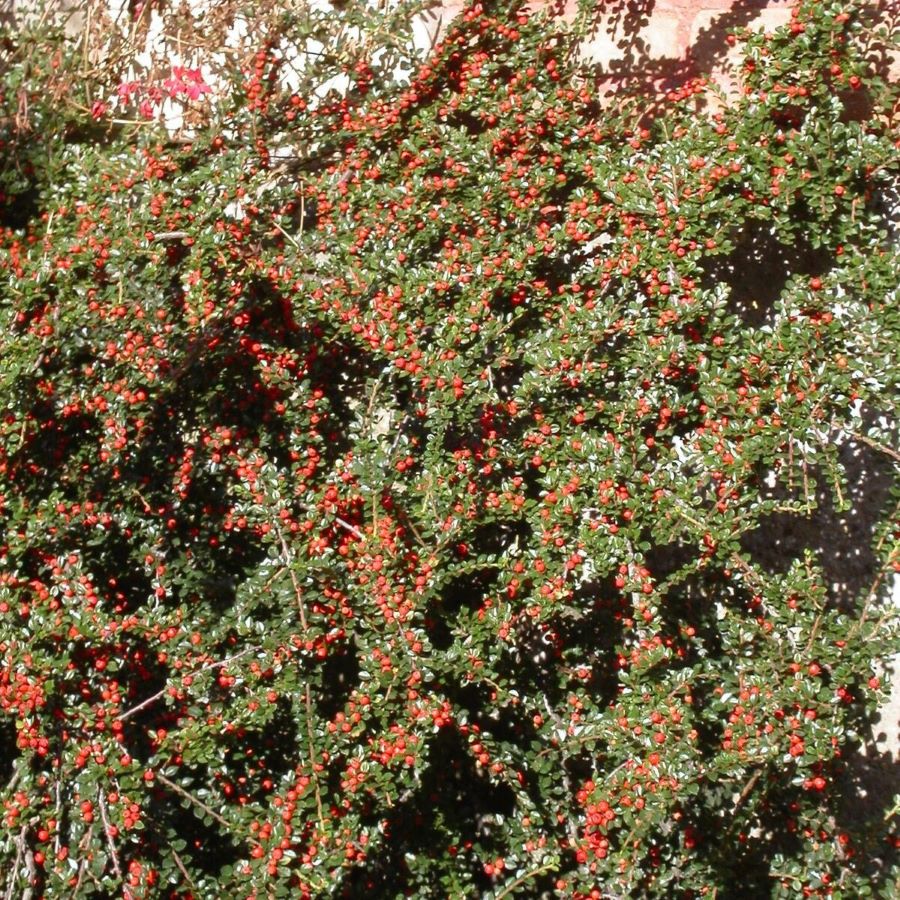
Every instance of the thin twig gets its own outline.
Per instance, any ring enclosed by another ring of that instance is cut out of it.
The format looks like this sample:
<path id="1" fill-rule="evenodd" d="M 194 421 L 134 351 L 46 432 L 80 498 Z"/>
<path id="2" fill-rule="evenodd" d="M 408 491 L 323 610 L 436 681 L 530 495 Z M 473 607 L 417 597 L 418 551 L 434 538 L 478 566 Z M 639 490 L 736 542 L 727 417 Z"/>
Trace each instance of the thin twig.
<path id="1" fill-rule="evenodd" d="M 307 727 L 308 749 L 311 773 L 317 806 L 318 815 L 320 827 L 324 833 L 325 826 L 323 808 L 319 783 L 318 774 L 315 767 L 315 757 L 314 734 L 312 722 L 312 706 L 309 685 L 307 684 L 305 688 L 305 700 Z"/>
<path id="2" fill-rule="evenodd" d="M 91 845 L 96 823 L 92 823 L 78 847 L 79 852 L 82 853 L 81 861 L 79 865 L 77 879 L 70 895 L 76 899 L 86 872 L 88 859 L 85 854 L 87 847 Z"/>
<path id="3" fill-rule="evenodd" d="M 10 792 L 14 789 L 21 777 L 21 771 L 17 766 L 13 772 L 5 788 L 5 792 Z"/>
<path id="4" fill-rule="evenodd" d="M 801 461 L 804 501 L 808 507 L 810 503 L 809 488 L 808 462 L 807 462 L 805 450 L 802 455 L 802 463 Z"/>
<path id="5" fill-rule="evenodd" d="M 24 854 L 26 829 L 24 826 L 15 841 L 17 851 L 15 860 L 7 881 L 7 888 L 5 896 L 5 900 L 12 900 L 16 883 L 18 880 L 19 868 Z"/>
<path id="6" fill-rule="evenodd" d="M 877 572 L 864 601 L 859 620 L 853 628 L 851 632 L 854 636 L 860 632 L 867 619 L 872 604 L 878 595 L 883 579 L 889 570 L 893 570 L 898 554 L 895 547 L 889 555 L 884 565 Z"/>
<path id="7" fill-rule="evenodd" d="M 336 515 L 334 518 L 335 523 L 341 527 L 361 541 L 365 541 L 365 535 L 356 527 L 341 517 Z M 305 504 L 300 504 L 301 508 L 307 512 L 312 511 L 312 507 Z"/>
<path id="8" fill-rule="evenodd" d="M 172 241 L 181 240 L 190 236 L 186 231 L 170 231 L 168 232 L 154 233 L 153 237 L 155 241 Z"/>
<path id="9" fill-rule="evenodd" d="M 179 870 L 192 890 L 196 891 L 197 888 L 194 882 L 179 855 L 174 848 L 170 848 L 176 866 Z"/>
<path id="10" fill-rule="evenodd" d="M 157 772 L 154 776 L 165 785 L 191 802 L 221 825 L 230 831 L 233 827 L 226 819 L 202 801 L 176 783 L 172 781 L 161 773 Z"/>
<path id="11" fill-rule="evenodd" d="M 793 492 L 794 486 L 794 443 L 793 434 L 789 432 L 788 439 L 788 489 Z"/>
<path id="12" fill-rule="evenodd" d="M 560 731 L 566 734 L 568 729 L 566 724 L 556 712 L 551 705 L 546 696 L 543 699 L 545 707 L 551 719 Z M 565 787 L 569 796 L 574 796 L 575 793 L 567 770 L 565 766 L 566 760 L 564 759 L 559 769 Z M 578 839 L 577 831 L 573 821 L 570 816 L 567 822 L 569 837 L 573 847 L 577 845 Z M 564 752 L 565 737 L 560 740 L 560 751 Z"/>
<path id="13" fill-rule="evenodd" d="M 219 661 L 208 664 L 183 674 L 182 678 L 225 666 L 251 652 L 258 650 L 258 647 L 248 647 L 238 653 Z M 168 685 L 136 705 L 121 713 L 115 718 L 119 721 L 123 721 L 150 705 L 163 696 L 169 691 L 170 686 Z"/>
<path id="14" fill-rule="evenodd" d="M 813 623 L 805 651 L 807 655 L 812 648 L 823 617 L 823 613 L 819 611 Z"/>
<path id="15" fill-rule="evenodd" d="M 351 534 L 355 536 L 358 540 L 363 541 L 365 538 L 364 534 L 357 528 L 340 517 L 335 515 L 335 522 Z"/>
<path id="16" fill-rule="evenodd" d="M 61 820 L 62 800 L 62 783 L 61 778 L 57 777 L 55 783 L 55 817 L 57 824 Z M 59 823 L 54 830 L 54 851 L 58 854 L 61 847 L 61 829 Z"/>
<path id="17" fill-rule="evenodd" d="M 558 863 L 552 862 L 526 872 L 504 887 L 502 891 L 495 895 L 495 900 L 500 900 L 512 894 L 516 888 L 533 878 L 538 876 L 544 873 L 558 868 Z"/>
<path id="18" fill-rule="evenodd" d="M 298 242 L 278 223 L 273 221 L 274 226 L 296 249 L 300 250 L 301 248 Z"/>
<path id="19" fill-rule="evenodd" d="M 863 434 L 854 431 L 848 432 L 851 437 L 887 455 L 896 461 L 900 462 L 900 453 L 891 447 L 873 439 Z"/>
<path id="20" fill-rule="evenodd" d="M 311 777 L 314 789 L 320 826 L 324 832 L 325 824 L 320 785 L 316 769 L 312 702 L 308 683 L 305 687 L 304 698 L 305 712 L 307 724 L 308 754 Z M 291 552 L 281 528 L 276 524 L 275 528 L 284 556 L 284 562 L 289 572 L 292 584 L 294 588 L 300 622 L 304 632 L 308 627 L 302 590 L 292 565 L 293 560 Z"/>
<path id="21" fill-rule="evenodd" d="M 143 504 L 145 513 L 152 513 L 152 508 L 149 503 L 137 487 L 133 487 L 132 489 L 135 494 L 140 500 Z"/>
<path id="22" fill-rule="evenodd" d="M 305 605 L 303 601 L 302 590 L 292 566 L 292 554 L 283 533 L 276 523 L 276 530 L 282 549 L 284 556 L 284 562 L 288 569 L 295 592 L 301 625 L 305 632 L 307 628 L 307 621 L 305 611 Z"/>
<path id="23" fill-rule="evenodd" d="M 123 884 L 123 895 L 126 900 L 132 900 L 133 896 L 130 889 L 124 883 L 124 877 L 118 856 L 108 816 L 104 790 L 100 789 L 98 793 L 98 803 L 113 867 L 117 877 Z"/>
<path id="24" fill-rule="evenodd" d="M 26 869 L 28 874 L 29 882 L 22 894 L 21 900 L 32 900 L 34 890 L 33 885 L 38 876 L 34 859 L 34 854 L 31 848 L 26 847 L 25 852 L 25 861 Z"/>
<path id="25" fill-rule="evenodd" d="M 739 794 L 731 813 L 732 820 L 734 820 L 746 802 L 764 772 L 763 768 L 758 768 L 753 773 Z"/>

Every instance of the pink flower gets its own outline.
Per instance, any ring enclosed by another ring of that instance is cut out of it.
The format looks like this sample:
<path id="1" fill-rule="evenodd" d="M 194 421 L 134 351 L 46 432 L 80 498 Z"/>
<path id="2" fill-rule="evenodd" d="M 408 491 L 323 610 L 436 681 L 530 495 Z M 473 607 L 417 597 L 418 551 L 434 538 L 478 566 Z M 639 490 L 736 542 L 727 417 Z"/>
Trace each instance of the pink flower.
<path id="1" fill-rule="evenodd" d="M 138 92 L 141 86 L 139 82 L 135 81 L 129 82 L 121 82 L 117 88 L 117 94 L 122 101 L 127 103 L 132 95 Z"/>
<path id="2" fill-rule="evenodd" d="M 191 100 L 197 100 L 202 94 L 211 93 L 211 88 L 204 82 L 200 69 L 190 69 L 179 66 L 172 66 L 172 76 L 163 83 L 164 87 L 172 97 L 185 93 Z"/>
<path id="3" fill-rule="evenodd" d="M 188 84 L 186 88 L 188 95 L 191 99 L 196 99 L 203 94 L 210 93 L 212 89 L 201 78 Z"/>
<path id="4" fill-rule="evenodd" d="M 93 119 L 98 120 L 106 114 L 109 108 L 108 103 L 98 100 L 92 104 L 90 112 Z"/>

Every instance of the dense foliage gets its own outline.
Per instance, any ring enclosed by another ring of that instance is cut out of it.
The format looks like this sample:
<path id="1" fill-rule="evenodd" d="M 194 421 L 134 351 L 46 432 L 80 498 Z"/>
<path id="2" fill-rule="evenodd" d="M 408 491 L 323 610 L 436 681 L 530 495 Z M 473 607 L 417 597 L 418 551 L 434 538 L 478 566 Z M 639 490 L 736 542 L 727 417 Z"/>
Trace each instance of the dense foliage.
<path id="1" fill-rule="evenodd" d="M 574 24 L 500 2 L 469 7 L 415 70 L 403 70 L 401 28 L 390 56 L 363 42 L 327 46 L 362 14 L 350 4 L 325 21 L 273 13 L 255 56 L 223 63 L 224 80 L 179 64 L 158 84 L 80 77 L 86 54 L 62 32 L 9 33 L 4 47 L 0 366 L 0 722 L 4 779 L 0 856 L 6 897 L 888 897 L 896 876 L 889 795 L 853 802 L 872 716 L 884 693 L 880 665 L 898 643 L 886 595 L 898 563 L 895 415 L 900 327 L 897 245 L 888 203 L 900 177 L 894 96 L 875 71 L 872 40 L 890 43 L 854 0 L 809 0 L 775 33 L 738 33 L 740 93 L 727 100 L 702 78 L 652 98 L 602 97 L 578 45 L 592 17 L 589 3 Z M 836 571 L 841 516 L 861 501 L 872 524 L 853 537 L 870 567 L 855 582 Z M 283 86 L 281 69 L 298 34 L 313 28 L 325 48 L 301 90 Z M 163 95 L 192 112 L 190 139 L 154 124 Z M 863 484 L 847 478 L 854 451 L 868 455 Z M 351 82 L 326 94 L 312 85 L 345 70 Z"/>

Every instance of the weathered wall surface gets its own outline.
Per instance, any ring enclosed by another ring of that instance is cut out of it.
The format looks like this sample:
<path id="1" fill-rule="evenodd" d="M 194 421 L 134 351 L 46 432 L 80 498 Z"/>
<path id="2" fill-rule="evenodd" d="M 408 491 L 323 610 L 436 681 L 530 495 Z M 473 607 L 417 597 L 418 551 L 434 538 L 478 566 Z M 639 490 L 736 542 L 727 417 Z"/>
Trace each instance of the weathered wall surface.
<path id="1" fill-rule="evenodd" d="M 591 35 L 584 47 L 584 55 L 596 64 L 600 84 L 610 94 L 631 89 L 643 92 L 675 89 L 694 77 L 709 75 L 728 94 L 736 89 L 730 73 L 742 50 L 727 41 L 730 31 L 744 28 L 772 30 L 790 21 L 795 0 L 603 0 L 596 4 Z M 21 21 L 43 17 L 52 9 L 69 10 L 69 32 L 94 31 L 113 24 L 139 37 L 142 72 L 152 71 L 151 60 L 169 60 L 176 65 L 203 65 L 197 51 L 219 45 L 223 38 L 221 22 L 230 15 L 234 21 L 225 40 L 234 50 L 251 28 L 246 21 L 250 5 L 217 0 L 0 0 L 0 21 Z M 436 0 L 414 27 L 416 43 L 423 51 L 439 39 L 452 21 L 467 6 L 463 0 Z M 900 28 L 900 0 L 868 0 L 872 19 Z M 882 76 L 900 77 L 900 54 L 887 54 L 873 42 L 870 57 Z M 577 16 L 578 0 L 533 0 L 530 6 L 548 8 L 566 20 Z M 348 0 L 293 0 L 295 7 L 307 6 L 326 15 Z M 351 0 L 381 10 L 398 0 Z"/>
<path id="2" fill-rule="evenodd" d="M 609 0 L 599 5 L 593 36 L 585 48 L 586 55 L 601 64 L 611 86 L 634 85 L 671 87 L 699 74 L 714 74 L 721 80 L 728 65 L 736 56 L 736 51 L 725 42 L 729 30 L 744 27 L 771 29 L 790 21 L 792 0 Z M 576 0 L 555 1 L 545 4 L 567 18 L 574 16 L 577 10 Z M 465 6 L 459 2 L 447 2 L 439 6 L 444 24 Z"/>

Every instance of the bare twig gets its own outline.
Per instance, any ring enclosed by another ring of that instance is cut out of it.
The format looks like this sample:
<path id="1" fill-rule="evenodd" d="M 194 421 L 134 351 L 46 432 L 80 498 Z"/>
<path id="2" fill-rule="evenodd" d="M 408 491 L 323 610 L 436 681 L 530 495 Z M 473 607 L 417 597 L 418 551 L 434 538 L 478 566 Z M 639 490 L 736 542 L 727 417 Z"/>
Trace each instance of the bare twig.
<path id="1" fill-rule="evenodd" d="M 85 874 L 87 870 L 87 856 L 83 855 L 79 864 L 76 881 L 73 887 L 71 897 L 77 898 Z M 82 844 L 90 845 L 95 827 L 93 822 L 88 831 Z M 83 853 L 84 847 L 79 844 L 79 850 Z"/>
<path id="2" fill-rule="evenodd" d="M 526 872 L 505 886 L 500 892 L 495 895 L 495 900 L 500 900 L 510 895 L 520 886 L 531 879 L 536 877 L 544 873 L 558 868 L 558 863 L 551 862 Z"/>
<path id="3" fill-rule="evenodd" d="M 284 562 L 289 571 L 297 602 L 299 618 L 303 629 L 306 630 L 307 626 L 307 622 L 301 587 L 292 566 L 292 554 L 282 531 L 276 523 L 275 529 L 279 539 L 284 557 Z"/>
<path id="4" fill-rule="evenodd" d="M 183 674 L 182 678 L 225 666 L 251 652 L 258 650 L 258 647 L 248 647 L 238 653 L 219 661 L 213 662 Z M 117 721 L 122 721 L 134 715 L 159 699 L 169 691 L 170 686 L 168 685 L 136 705 L 121 713 L 116 717 Z"/>
<path id="5" fill-rule="evenodd" d="M 25 850 L 25 839 L 26 829 L 24 826 L 15 840 L 17 851 L 15 860 L 9 874 L 7 881 L 7 889 L 5 895 L 5 900 L 13 900 L 15 887 L 18 880 L 19 870 Z"/>
<path id="6" fill-rule="evenodd" d="M 22 894 L 22 900 L 32 900 L 33 894 L 33 885 L 37 878 L 37 874 L 36 865 L 34 859 L 34 854 L 31 848 L 26 847 L 24 852 L 26 869 L 28 873 L 29 882 Z"/>
<path id="7" fill-rule="evenodd" d="M 805 652 L 808 654 L 812 648 L 823 617 L 823 613 L 819 612 L 814 621 L 810 633 Z"/>
<path id="8" fill-rule="evenodd" d="M 230 831 L 233 827 L 226 819 L 198 798 L 171 780 L 161 773 L 157 772 L 155 777 L 166 786 L 188 800 L 221 825 Z"/>
<path id="9" fill-rule="evenodd" d="M 140 500 L 143 505 L 145 513 L 152 513 L 152 508 L 149 503 L 137 487 L 133 487 L 132 489 L 135 494 Z"/>
<path id="10" fill-rule="evenodd" d="M 181 873 L 185 880 L 192 890 L 196 891 L 197 888 L 187 869 L 176 850 L 174 848 L 170 848 L 174 863 Z"/>
<path id="11" fill-rule="evenodd" d="M 744 786 L 737 799 L 731 813 L 732 818 L 736 817 L 746 802 L 759 780 L 762 776 L 764 771 L 762 768 L 757 768 L 753 773 Z"/>
<path id="12" fill-rule="evenodd" d="M 17 766 L 13 772 L 6 786 L 5 790 L 7 793 L 13 790 L 17 784 L 21 777 L 21 771 Z"/>
<path id="13" fill-rule="evenodd" d="M 58 823 L 60 822 L 62 809 L 62 782 L 61 778 L 57 777 L 55 783 L 55 817 L 57 825 L 54 831 L 54 851 L 58 854 L 61 847 L 61 829 Z"/>
<path id="14" fill-rule="evenodd" d="M 133 896 L 132 892 L 124 883 L 124 877 L 111 828 L 108 815 L 105 794 L 101 788 L 98 793 L 98 803 L 104 828 L 106 838 L 110 853 L 110 858 L 117 877 L 123 884 L 123 895 L 126 900 L 132 900 Z"/>
<path id="15" fill-rule="evenodd" d="M 854 439 L 857 440 L 878 451 L 890 457 L 896 461 L 900 462 L 900 452 L 891 447 L 873 439 L 863 434 L 853 431 L 847 433 Z"/>
<path id="16" fill-rule="evenodd" d="M 307 729 L 308 753 L 311 778 L 314 789 L 320 826 L 324 832 L 324 814 L 315 756 L 312 701 L 308 683 L 305 687 L 304 700 Z M 281 546 L 284 557 L 284 562 L 289 571 L 296 598 L 301 625 L 304 631 L 308 628 L 302 590 L 295 572 L 292 567 L 292 554 L 282 531 L 276 523 L 276 530 Z"/>
<path id="17" fill-rule="evenodd" d="M 325 826 L 323 808 L 319 783 L 318 774 L 316 770 L 314 738 L 312 705 L 309 685 L 307 684 L 305 688 L 305 700 L 307 727 L 308 749 L 311 773 L 317 806 L 317 811 L 319 820 L 320 828 L 324 831 Z"/>
<path id="18" fill-rule="evenodd" d="M 155 233 L 153 237 L 155 241 L 172 241 L 181 240 L 190 236 L 186 231 L 170 231 L 168 232 Z"/>
<path id="19" fill-rule="evenodd" d="M 336 524 L 361 541 L 365 541 L 365 535 L 358 528 L 339 516 L 335 516 L 334 520 Z M 312 510 L 310 506 L 301 503 L 301 508 L 308 512 Z M 282 548 L 285 549 L 284 543 Z"/>
<path id="20" fill-rule="evenodd" d="M 289 234 L 281 225 L 273 221 L 273 225 L 297 250 L 301 249 L 299 244 L 294 237 Z"/>
<path id="21" fill-rule="evenodd" d="M 551 719 L 560 731 L 567 733 L 567 728 L 566 724 L 556 712 L 551 705 L 546 696 L 543 699 L 545 707 Z M 575 794 L 568 772 L 565 766 L 566 759 L 563 761 L 559 768 L 568 796 L 573 797 Z M 569 837 L 573 847 L 577 845 L 578 841 L 578 835 L 573 821 L 570 816 L 567 822 Z M 564 750 L 562 739 L 560 742 L 560 751 Z"/>
<path id="22" fill-rule="evenodd" d="M 862 610 L 858 621 L 852 629 L 851 634 L 854 635 L 858 634 L 867 620 L 870 609 L 878 594 L 885 576 L 890 571 L 894 571 L 894 566 L 897 561 L 898 553 L 895 547 L 889 555 L 887 561 L 877 572 L 864 601 Z"/>
<path id="23" fill-rule="evenodd" d="M 340 517 L 335 515 L 335 522 L 341 527 L 356 537 L 358 540 L 363 541 L 365 538 L 364 534 L 357 528 Z"/>

